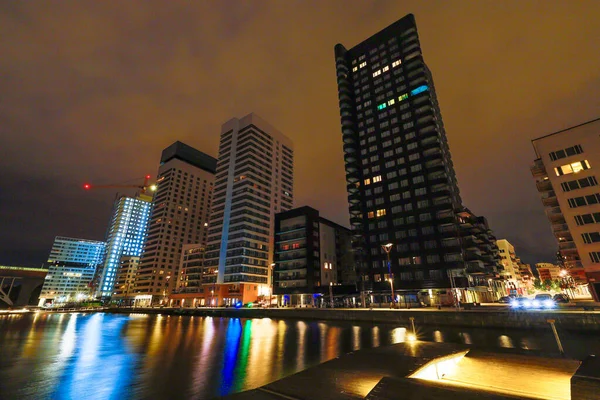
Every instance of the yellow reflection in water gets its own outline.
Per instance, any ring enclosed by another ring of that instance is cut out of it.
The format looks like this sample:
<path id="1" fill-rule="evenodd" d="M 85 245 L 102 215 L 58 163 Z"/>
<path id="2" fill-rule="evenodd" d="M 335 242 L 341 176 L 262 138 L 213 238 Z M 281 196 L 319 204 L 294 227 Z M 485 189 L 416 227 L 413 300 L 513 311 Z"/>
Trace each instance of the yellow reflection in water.
<path id="1" fill-rule="evenodd" d="M 252 367 L 245 368 L 245 371 L 241 371 L 240 375 L 245 374 L 247 378 L 244 384 L 252 386 L 256 386 L 263 381 L 265 376 L 271 376 L 273 369 L 273 360 L 272 358 L 275 346 L 276 327 L 269 318 L 263 318 L 252 323 L 250 332 L 244 332 L 244 334 L 251 334 L 251 341 L 249 355 L 249 363 Z"/>
<path id="2" fill-rule="evenodd" d="M 339 355 L 340 351 L 339 349 L 340 343 L 339 339 L 340 333 L 340 328 L 333 326 L 329 328 L 327 336 L 327 348 L 328 350 L 327 355 L 328 359 L 332 359 Z"/>
<path id="3" fill-rule="evenodd" d="M 352 337 L 353 347 L 353 351 L 360 350 L 361 346 L 360 339 L 360 335 L 361 327 L 359 326 L 353 326 L 352 329 Z"/>
<path id="4" fill-rule="evenodd" d="M 380 344 L 380 332 L 378 327 L 376 326 L 375 325 L 372 329 L 372 346 L 374 347 L 378 347 Z"/>
<path id="5" fill-rule="evenodd" d="M 203 394 L 208 383 L 208 376 L 207 372 L 211 369 L 213 357 L 216 353 L 215 351 L 211 352 L 215 335 L 214 321 L 212 317 L 205 317 L 202 326 L 202 337 L 198 339 L 203 343 L 199 353 L 195 358 L 193 373 L 193 378 L 191 392 L 191 398 L 197 398 Z"/>
<path id="6" fill-rule="evenodd" d="M 306 324 L 301 321 L 297 321 L 298 339 L 298 347 L 297 352 L 298 350 L 296 361 L 296 367 L 298 371 L 304 369 L 305 365 L 305 358 L 304 360 L 305 352 L 305 344 Z"/>
<path id="7" fill-rule="evenodd" d="M 406 341 L 406 328 L 402 327 L 400 328 L 396 328 L 390 332 L 391 340 L 393 344 L 397 343 L 401 343 Z"/>
<path id="8" fill-rule="evenodd" d="M 442 342 L 444 341 L 442 332 L 438 330 L 437 330 L 433 332 L 433 338 L 435 342 Z"/>
<path id="9" fill-rule="evenodd" d="M 502 335 L 498 338 L 499 344 L 502 347 L 509 348 L 513 348 L 514 346 L 513 342 L 511 338 L 505 335 Z"/>
<path id="10" fill-rule="evenodd" d="M 472 344 L 472 340 L 470 334 L 468 333 L 463 332 L 460 334 L 464 343 L 464 344 L 468 344 L 468 345 Z"/>

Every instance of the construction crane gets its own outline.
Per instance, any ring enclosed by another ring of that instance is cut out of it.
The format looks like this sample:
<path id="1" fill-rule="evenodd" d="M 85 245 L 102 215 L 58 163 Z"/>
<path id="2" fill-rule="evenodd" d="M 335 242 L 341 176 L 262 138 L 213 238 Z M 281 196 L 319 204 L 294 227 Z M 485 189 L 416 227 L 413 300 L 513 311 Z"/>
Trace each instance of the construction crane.
<path id="1" fill-rule="evenodd" d="M 157 187 L 156 184 L 149 185 L 149 181 L 151 177 L 150 175 L 146 175 L 144 179 L 143 185 L 127 184 L 117 184 L 97 185 L 93 185 L 89 183 L 85 183 L 82 187 L 86 190 L 89 190 L 99 188 L 135 188 L 140 189 L 142 194 L 146 194 L 147 191 L 155 191 Z"/>

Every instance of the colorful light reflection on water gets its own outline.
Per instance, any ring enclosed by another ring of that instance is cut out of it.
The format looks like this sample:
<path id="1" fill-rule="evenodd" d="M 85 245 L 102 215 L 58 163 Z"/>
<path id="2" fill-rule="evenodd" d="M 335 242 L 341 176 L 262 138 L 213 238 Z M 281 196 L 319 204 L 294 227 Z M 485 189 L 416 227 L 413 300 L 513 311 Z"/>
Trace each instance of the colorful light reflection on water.
<path id="1" fill-rule="evenodd" d="M 397 326 L 307 321 L 256 319 L 237 319 L 166 316 L 93 314 L 39 314 L 0 316 L 0 399 L 163 399 L 182 398 L 207 399 L 257 387 L 351 351 L 405 341 L 407 336 L 406 328 Z M 523 343 L 524 348 L 551 351 L 553 344 L 551 334 L 502 332 L 487 330 L 446 330 L 419 331 L 420 338 L 435 341 L 482 344 L 494 347 L 510 347 Z M 588 350 L 591 343 L 580 343 Z M 583 339 L 572 337 L 572 342 Z M 566 347 L 571 346 L 567 337 Z"/>

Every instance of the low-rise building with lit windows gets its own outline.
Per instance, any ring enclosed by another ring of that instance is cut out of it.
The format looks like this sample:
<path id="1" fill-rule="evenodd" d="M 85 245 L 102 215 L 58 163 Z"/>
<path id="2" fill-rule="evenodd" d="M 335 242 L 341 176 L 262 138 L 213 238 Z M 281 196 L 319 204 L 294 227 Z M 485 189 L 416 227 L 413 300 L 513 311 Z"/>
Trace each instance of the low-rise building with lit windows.
<path id="1" fill-rule="evenodd" d="M 353 292 L 357 293 L 355 284 L 356 280 L 350 240 L 351 233 L 349 229 L 321 217 L 318 210 L 306 206 L 275 214 L 275 231 L 274 280 L 273 293 L 278 297 L 278 304 L 291 306 L 304 305 L 320 306 L 330 295 Z"/>
<path id="2" fill-rule="evenodd" d="M 52 247 L 46 266 L 48 270 L 40 296 L 39 304 L 43 305 L 47 303 L 61 303 L 86 300 L 91 297 L 91 285 L 97 268 L 102 262 L 106 244 L 105 242 L 59 236 L 57 236 Z"/>
<path id="3" fill-rule="evenodd" d="M 579 272 L 582 267 L 589 282 L 589 289 L 596 301 L 600 301 L 600 189 L 596 173 L 600 167 L 600 118 L 532 140 L 536 156 L 531 172 L 534 178 L 554 234 L 558 242 L 563 265 L 570 275 L 579 276 Z"/>

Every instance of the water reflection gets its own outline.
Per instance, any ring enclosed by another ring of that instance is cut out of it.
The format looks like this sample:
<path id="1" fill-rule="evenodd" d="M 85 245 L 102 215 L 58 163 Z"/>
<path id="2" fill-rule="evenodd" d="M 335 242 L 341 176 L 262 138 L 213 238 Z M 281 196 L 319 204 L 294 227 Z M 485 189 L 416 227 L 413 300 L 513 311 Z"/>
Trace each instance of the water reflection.
<path id="1" fill-rule="evenodd" d="M 252 320 L 242 319 L 95 314 L 43 314 L 0 317 L 0 385 L 2 398 L 67 399 L 159 399 L 182 398 L 206 399 L 256 387 L 348 352 L 375 346 L 404 342 L 407 336 L 406 327 L 309 321 L 284 321 L 265 318 Z M 418 326 L 419 339 L 440 342 L 448 341 L 490 347 L 515 347 L 553 352 L 556 347 L 551 331 L 545 332 L 449 329 L 430 330 Z M 563 344 L 571 357 L 582 357 L 591 352 L 600 352 L 600 342 L 597 337 L 560 333 Z"/>

